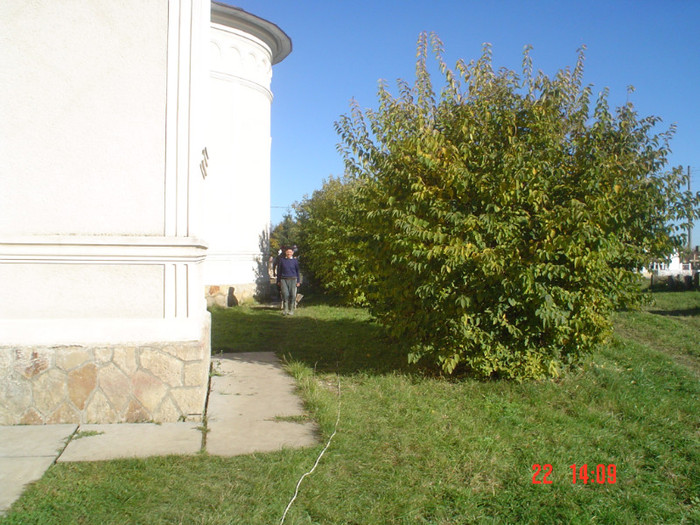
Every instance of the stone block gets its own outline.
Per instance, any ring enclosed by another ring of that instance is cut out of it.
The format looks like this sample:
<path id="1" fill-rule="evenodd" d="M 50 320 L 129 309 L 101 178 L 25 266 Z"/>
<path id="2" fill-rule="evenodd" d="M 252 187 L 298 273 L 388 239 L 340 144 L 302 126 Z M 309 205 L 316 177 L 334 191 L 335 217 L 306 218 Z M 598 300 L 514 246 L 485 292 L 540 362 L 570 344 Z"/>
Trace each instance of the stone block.
<path id="1" fill-rule="evenodd" d="M 160 379 L 164 383 L 171 386 L 182 386 L 182 381 L 183 363 L 178 359 L 170 355 L 151 349 L 145 349 L 141 352 L 140 359 L 141 367 Z"/>
<path id="2" fill-rule="evenodd" d="M 183 384 L 187 387 L 195 387 L 199 386 L 205 388 L 208 382 L 209 366 L 208 362 L 202 361 L 197 362 L 187 363 L 184 366 L 184 379 Z"/>
<path id="3" fill-rule="evenodd" d="M 4 381 L 0 382 L 0 404 L 9 412 L 16 415 L 22 413 L 32 405 L 32 390 L 30 381 L 18 374 L 13 373 L 7 377 Z M 14 424 L 6 422 L 2 424 Z"/>
<path id="4" fill-rule="evenodd" d="M 50 368 L 51 364 L 51 351 L 45 348 L 37 348 L 33 349 L 25 348 L 15 350 L 15 359 L 14 367 L 19 373 L 30 379 L 34 378 Z"/>
<path id="5" fill-rule="evenodd" d="M 138 368 L 136 348 L 132 347 L 121 347 L 115 349 L 113 355 L 112 360 L 126 375 L 130 376 L 134 374 Z"/>
<path id="6" fill-rule="evenodd" d="M 135 400 L 131 400 L 124 413 L 122 419 L 125 422 L 130 423 L 134 423 L 147 422 L 151 420 L 151 416 L 148 412 L 139 402 Z"/>
<path id="7" fill-rule="evenodd" d="M 220 307 L 225 308 L 227 307 L 227 298 L 225 295 L 221 294 L 216 294 L 218 295 L 213 296 L 214 302 L 214 304 Z"/>
<path id="8" fill-rule="evenodd" d="M 10 348 L 6 347 L 4 348 L 0 348 L 0 379 L 4 379 L 9 374 L 13 367 L 12 366 L 14 359 L 14 350 Z"/>
<path id="9" fill-rule="evenodd" d="M 12 413 L 4 406 L 0 403 L 0 426 L 5 426 L 18 424 L 20 422 L 18 417 L 16 413 Z"/>
<path id="10" fill-rule="evenodd" d="M 112 406 L 106 396 L 99 390 L 97 390 L 89 402 L 84 412 L 84 420 L 88 423 L 116 423 L 121 422 L 119 414 Z"/>
<path id="11" fill-rule="evenodd" d="M 96 363 L 105 364 L 111 362 L 113 358 L 114 349 L 109 347 L 101 347 L 94 350 L 95 359 Z"/>
<path id="12" fill-rule="evenodd" d="M 142 370 L 138 370 L 131 378 L 132 390 L 135 397 L 150 416 L 156 411 L 168 391 L 167 386 L 158 378 Z"/>
<path id="13" fill-rule="evenodd" d="M 206 391 L 198 388 L 176 388 L 171 390 L 170 394 L 175 400 L 182 414 L 186 415 L 190 415 L 194 414 L 199 415 L 203 414 L 206 395 Z"/>
<path id="14" fill-rule="evenodd" d="M 131 384 L 130 380 L 118 367 L 113 364 L 112 363 L 98 371 L 98 386 L 104 395 L 117 412 L 121 413 L 128 402 L 130 398 Z"/>
<path id="15" fill-rule="evenodd" d="M 201 361 L 205 356 L 205 351 L 202 344 L 198 342 L 189 342 L 187 343 L 183 343 L 179 345 L 172 345 L 164 346 L 162 350 L 166 353 L 183 361 Z"/>
<path id="16" fill-rule="evenodd" d="M 87 362 L 92 360 L 92 355 L 88 350 L 81 348 L 68 347 L 64 348 L 56 348 L 56 366 L 65 371 L 69 371 L 82 365 Z"/>
<path id="17" fill-rule="evenodd" d="M 236 295 L 240 302 L 246 302 L 254 297 L 256 293 L 256 283 L 247 283 L 245 284 L 235 284 L 231 285 L 234 286 L 236 291 Z"/>
<path id="18" fill-rule="evenodd" d="M 80 422 L 80 415 L 76 410 L 67 403 L 62 403 L 46 420 L 46 424 L 78 423 Z"/>
<path id="19" fill-rule="evenodd" d="M 183 415 L 179 408 L 168 395 L 153 414 L 153 421 L 158 422 L 177 422 L 181 417 Z"/>
<path id="20" fill-rule="evenodd" d="M 40 425 L 45 423 L 41 415 L 32 407 L 27 410 L 21 417 L 18 424 L 25 425 Z"/>
<path id="21" fill-rule="evenodd" d="M 32 388 L 34 405 L 42 414 L 47 415 L 55 411 L 67 398 L 67 377 L 65 373 L 56 369 L 52 369 L 42 375 L 32 383 Z"/>
<path id="22" fill-rule="evenodd" d="M 68 389 L 69 397 L 73 404 L 81 411 L 85 408 L 87 400 L 97 386 L 97 369 L 96 365 L 92 363 L 88 363 L 83 366 L 68 373 Z"/>

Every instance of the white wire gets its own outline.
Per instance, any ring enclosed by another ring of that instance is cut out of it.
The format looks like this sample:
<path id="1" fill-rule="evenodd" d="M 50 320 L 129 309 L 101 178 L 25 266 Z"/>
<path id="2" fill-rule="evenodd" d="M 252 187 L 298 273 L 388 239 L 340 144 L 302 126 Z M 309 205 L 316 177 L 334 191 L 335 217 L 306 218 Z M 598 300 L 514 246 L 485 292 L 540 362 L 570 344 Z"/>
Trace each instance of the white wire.
<path id="1" fill-rule="evenodd" d="M 317 458 L 311 470 L 303 474 L 297 483 L 294 495 L 289 502 L 281 518 L 280 525 L 283 525 L 287 514 L 298 494 L 300 486 L 305 477 L 313 473 L 319 463 L 321 458 L 329 447 L 333 438 L 336 434 L 340 418 L 340 410 L 341 402 L 340 398 L 341 394 L 340 389 L 340 379 L 338 375 L 338 404 L 337 417 L 334 430 L 324 448 Z"/>

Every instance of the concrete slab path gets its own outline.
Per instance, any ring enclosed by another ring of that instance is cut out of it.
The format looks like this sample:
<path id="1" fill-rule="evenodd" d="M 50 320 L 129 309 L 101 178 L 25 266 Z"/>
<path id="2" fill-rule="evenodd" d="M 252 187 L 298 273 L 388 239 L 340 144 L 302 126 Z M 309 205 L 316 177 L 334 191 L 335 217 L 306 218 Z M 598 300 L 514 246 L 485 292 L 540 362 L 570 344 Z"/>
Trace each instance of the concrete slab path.
<path id="1" fill-rule="evenodd" d="M 151 456 L 174 455 L 188 455 L 195 454 L 201 450 L 202 435 L 200 429 L 201 423 L 182 422 L 157 424 L 149 423 L 132 423 L 104 425 L 97 424 L 81 425 L 79 430 L 58 458 L 57 462 L 98 461 L 125 458 L 142 458 Z"/>
<path id="2" fill-rule="evenodd" d="M 208 433 L 206 437 L 206 451 L 213 455 L 228 456 L 257 452 L 273 451 L 283 448 L 312 446 L 317 443 L 317 428 L 315 424 L 303 420 L 304 412 L 302 402 L 295 394 L 296 387 L 292 378 L 284 372 L 279 361 L 272 352 L 224 354 L 213 360 L 213 371 L 208 406 Z"/>
<path id="3" fill-rule="evenodd" d="M 68 441 L 79 426 L 75 424 L 60 424 L 62 425 L 28 426 L 0 426 L 0 515 L 20 496 L 26 485 L 40 479 L 48 467 L 53 464 L 56 458 L 64 449 Z"/>
<path id="4" fill-rule="evenodd" d="M 202 423 L 189 422 L 158 424 L 114 424 L 19 426 L 0 426 L 0 516 L 20 496 L 26 485 L 39 479 L 53 462 L 92 461 L 170 455 L 191 455 L 203 450 L 212 455 L 230 456 L 318 444 L 316 423 L 305 421 L 302 402 L 295 394 L 294 380 L 285 373 L 279 361 L 271 351 L 220 355 L 212 359 L 212 377 L 207 413 L 207 432 L 205 437 Z"/>

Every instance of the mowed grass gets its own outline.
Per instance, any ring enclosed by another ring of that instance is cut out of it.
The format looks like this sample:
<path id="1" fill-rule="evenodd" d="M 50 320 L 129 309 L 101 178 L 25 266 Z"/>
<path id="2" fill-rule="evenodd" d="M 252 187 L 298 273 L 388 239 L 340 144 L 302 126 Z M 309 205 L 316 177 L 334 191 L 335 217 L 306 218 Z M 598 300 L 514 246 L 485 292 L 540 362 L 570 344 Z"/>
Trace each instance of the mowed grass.
<path id="1" fill-rule="evenodd" d="M 622 523 L 700 523 L 700 472 L 698 343 L 700 339 L 700 292 L 656 293 L 657 304 L 641 312 L 621 312 L 616 317 L 616 336 L 612 343 L 560 380 L 525 384 L 442 377 L 409 365 L 365 311 L 318 305 L 300 309 L 294 318 L 282 318 L 276 310 L 244 308 L 213 311 L 213 351 L 275 350 L 288 364 L 288 369 L 296 377 L 310 415 L 320 423 L 323 441 L 315 448 L 229 458 L 199 456 L 56 465 L 24 494 L 0 524 L 171 524 L 278 524 L 300 476 L 310 469 L 334 427 L 340 400 L 340 422 L 336 436 L 314 474 L 305 479 L 285 524 Z M 593 479 L 597 465 L 616 465 L 616 484 L 572 483 L 571 464 L 586 465 Z M 533 464 L 552 464 L 551 484 L 533 484 Z"/>

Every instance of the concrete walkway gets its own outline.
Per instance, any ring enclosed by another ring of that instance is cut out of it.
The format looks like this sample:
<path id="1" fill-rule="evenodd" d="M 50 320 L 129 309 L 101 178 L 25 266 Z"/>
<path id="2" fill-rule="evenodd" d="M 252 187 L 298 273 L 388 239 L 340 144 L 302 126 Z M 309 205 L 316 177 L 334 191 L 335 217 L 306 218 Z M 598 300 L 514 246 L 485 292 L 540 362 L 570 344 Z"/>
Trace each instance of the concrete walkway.
<path id="1" fill-rule="evenodd" d="M 141 458 L 151 456 L 197 454 L 201 449 L 212 455 L 229 456 L 317 445 L 317 426 L 304 419 L 303 405 L 295 393 L 294 380 L 282 370 L 278 359 L 270 352 L 249 353 L 225 354 L 212 359 L 212 377 L 207 413 L 207 432 L 203 432 L 203 423 L 127 424 L 115 424 L 20 426 L 0 426 L 0 516 L 20 496 L 26 485 L 41 478 L 46 469 L 55 462 L 86 461 L 100 461 L 121 458 Z"/>

